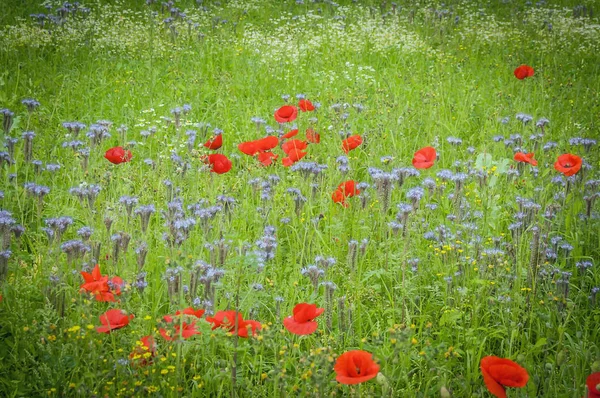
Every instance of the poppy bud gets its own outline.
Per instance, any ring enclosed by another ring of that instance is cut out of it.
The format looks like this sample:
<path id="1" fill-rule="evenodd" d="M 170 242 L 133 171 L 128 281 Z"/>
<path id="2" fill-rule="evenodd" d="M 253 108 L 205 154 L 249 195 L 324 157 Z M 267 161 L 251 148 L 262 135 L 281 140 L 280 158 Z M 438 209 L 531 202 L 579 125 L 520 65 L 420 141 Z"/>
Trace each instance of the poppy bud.
<path id="1" fill-rule="evenodd" d="M 386 377 L 380 372 L 379 372 L 376 377 L 376 379 L 377 383 L 381 385 L 384 389 L 388 389 L 389 387 L 389 383 Z"/>
<path id="2" fill-rule="evenodd" d="M 553 370 L 553 364 L 548 362 L 548 363 L 545 364 L 545 368 L 548 372 L 552 372 Z"/>
<path id="3" fill-rule="evenodd" d="M 600 360 L 597 360 L 592 363 L 591 368 L 592 372 L 596 372 L 600 371 Z"/>
<path id="4" fill-rule="evenodd" d="M 443 398 L 451 398 L 451 395 L 447 388 L 444 386 L 442 386 L 440 392 L 440 396 Z"/>

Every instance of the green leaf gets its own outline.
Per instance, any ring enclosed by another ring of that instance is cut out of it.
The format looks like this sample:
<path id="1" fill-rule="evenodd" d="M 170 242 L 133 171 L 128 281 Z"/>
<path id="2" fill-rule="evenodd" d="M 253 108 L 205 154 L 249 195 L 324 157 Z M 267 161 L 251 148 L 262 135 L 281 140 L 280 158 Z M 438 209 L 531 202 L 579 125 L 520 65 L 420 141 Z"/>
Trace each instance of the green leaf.
<path id="1" fill-rule="evenodd" d="M 440 322 L 440 326 L 446 326 L 444 325 L 454 326 L 459 319 L 460 321 L 461 315 L 460 311 L 455 310 L 449 310 L 445 312 L 441 315 Z"/>
<path id="2" fill-rule="evenodd" d="M 486 168 L 491 168 L 493 164 L 492 155 L 488 153 L 482 153 L 477 156 L 476 160 L 475 167 L 479 169 Z"/>

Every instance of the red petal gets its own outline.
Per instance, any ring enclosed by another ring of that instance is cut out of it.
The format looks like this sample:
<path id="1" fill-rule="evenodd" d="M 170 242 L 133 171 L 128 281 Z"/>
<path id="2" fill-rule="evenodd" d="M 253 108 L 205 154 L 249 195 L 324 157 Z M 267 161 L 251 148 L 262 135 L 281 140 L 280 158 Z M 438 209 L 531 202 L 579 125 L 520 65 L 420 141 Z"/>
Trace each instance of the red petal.
<path id="1" fill-rule="evenodd" d="M 143 344 L 148 350 L 149 351 L 154 354 L 156 350 L 156 344 L 152 335 L 148 335 L 141 338 L 140 340 Z"/>
<path id="2" fill-rule="evenodd" d="M 498 398 L 507 398 L 506 393 L 504 388 L 491 377 L 487 371 L 482 368 L 481 369 L 485 384 L 490 393 Z"/>
<path id="3" fill-rule="evenodd" d="M 175 314 L 175 315 L 179 315 L 181 314 L 194 316 L 198 318 L 201 318 L 205 311 L 204 309 L 200 309 L 196 310 L 195 311 L 193 307 L 189 307 L 182 310 L 178 310 Z"/>
<path id="4" fill-rule="evenodd" d="M 101 322 L 104 326 L 96 328 L 97 332 L 106 333 L 110 330 L 117 329 L 125 326 L 129 324 L 129 320 L 133 318 L 133 314 L 129 316 L 125 315 L 121 310 L 117 309 L 112 309 L 107 311 L 99 317 Z"/>
<path id="5" fill-rule="evenodd" d="M 290 157 L 286 157 L 282 159 L 282 163 L 284 167 L 289 167 L 294 164 L 294 160 L 293 162 Z"/>
<path id="6" fill-rule="evenodd" d="M 299 303 L 294 307 L 293 312 L 293 318 L 296 322 L 301 323 L 311 321 L 318 316 L 317 313 L 317 306 L 314 304 L 303 303 Z"/>
<path id="7" fill-rule="evenodd" d="M 298 106 L 303 112 L 312 111 L 315 109 L 314 105 L 309 100 L 305 99 L 300 99 L 302 100 L 299 100 Z"/>
<path id="8" fill-rule="evenodd" d="M 254 141 L 249 141 L 251 142 L 245 142 L 238 144 L 238 149 L 245 154 L 250 156 L 254 156 L 259 150 L 256 145 Z"/>
<path id="9" fill-rule="evenodd" d="M 348 180 L 340 185 L 339 187 L 338 185 L 338 189 L 343 189 L 343 192 L 346 197 L 351 197 L 360 194 L 360 192 L 356 187 L 355 181 L 351 180 Z"/>
<path id="10" fill-rule="evenodd" d="M 212 154 L 207 157 L 208 163 L 212 165 L 211 171 L 219 174 L 223 174 L 231 170 L 232 164 L 230 160 L 224 155 L 220 154 Z"/>
<path id="11" fill-rule="evenodd" d="M 249 330 L 250 331 L 251 331 L 253 336 L 254 335 L 255 335 L 257 331 L 261 329 L 262 326 L 261 326 L 260 322 L 252 320 L 246 320 L 241 322 L 240 326 L 238 328 L 238 335 L 241 337 L 248 337 Z"/>
<path id="12" fill-rule="evenodd" d="M 267 151 L 268 152 L 263 152 L 259 153 L 257 157 L 260 163 L 261 163 L 265 166 L 268 166 L 274 163 L 272 162 L 279 157 L 275 154 Z"/>
<path id="13" fill-rule="evenodd" d="M 532 166 L 537 166 L 537 162 L 534 158 L 533 160 L 534 153 L 530 153 L 526 154 L 521 152 L 516 152 L 513 159 L 518 162 L 528 163 L 534 165 Z"/>
<path id="14" fill-rule="evenodd" d="M 222 146 L 223 142 L 222 134 L 218 134 L 213 138 L 208 140 L 203 146 L 207 148 L 213 150 L 219 149 Z"/>
<path id="15" fill-rule="evenodd" d="M 289 154 L 289 158 L 293 161 L 291 162 L 295 162 L 301 159 L 307 155 L 307 152 L 304 152 L 299 149 L 296 148 L 296 149 L 291 150 Z"/>
<path id="16" fill-rule="evenodd" d="M 361 136 L 359 135 L 355 135 L 343 140 L 342 144 L 342 148 L 346 154 L 350 151 L 354 149 L 361 145 L 363 141 Z"/>
<path id="17" fill-rule="evenodd" d="M 98 264 L 97 263 L 92 271 L 92 276 L 96 282 L 97 281 L 100 280 L 102 277 L 100 269 Z"/>
<path id="18" fill-rule="evenodd" d="M 213 323 L 213 330 L 217 328 L 222 327 L 232 332 L 235 327 L 236 312 L 232 310 L 227 311 L 220 311 L 216 313 L 214 317 L 207 317 L 206 319 L 209 323 Z M 237 321 L 240 325 L 243 321 L 241 314 L 237 313 Z"/>
<path id="19" fill-rule="evenodd" d="M 200 334 L 200 332 L 196 330 L 195 325 L 195 323 L 187 324 L 183 321 L 183 327 L 181 331 L 181 336 L 185 339 L 192 337 L 194 335 Z M 178 335 L 179 333 L 179 324 L 176 328 L 178 329 Z"/>
<path id="20" fill-rule="evenodd" d="M 298 322 L 292 317 L 288 317 L 283 320 L 284 327 L 290 332 L 297 335 L 308 335 L 314 333 L 318 327 L 318 323 L 313 321 L 305 322 Z"/>
<path id="21" fill-rule="evenodd" d="M 301 150 L 303 150 L 307 148 L 307 142 L 295 139 L 285 142 L 282 146 L 282 148 L 283 152 L 289 155 L 294 149 Z"/>
<path id="22" fill-rule="evenodd" d="M 279 141 L 277 137 L 273 136 L 268 136 L 261 139 L 254 141 L 258 150 L 261 151 L 268 151 L 278 146 L 279 145 Z"/>
<path id="23" fill-rule="evenodd" d="M 504 386 L 517 387 L 524 387 L 529 379 L 527 371 L 519 365 L 511 360 L 494 356 L 487 356 L 481 359 L 480 366 L 484 380 L 489 391 L 497 397 L 502 398 L 506 398 L 506 394 Z"/>
<path id="24" fill-rule="evenodd" d="M 600 396 L 600 392 L 597 387 L 600 385 L 600 372 L 596 372 L 589 375 L 586 380 L 586 384 L 588 388 L 589 392 L 589 398 L 599 398 Z"/>
<path id="25" fill-rule="evenodd" d="M 169 336 L 169 335 L 166 329 L 164 328 L 160 328 L 159 331 L 160 335 L 166 340 L 168 341 L 172 341 L 173 339 L 173 337 Z"/>
<path id="26" fill-rule="evenodd" d="M 497 364 L 491 365 L 488 369 L 488 373 L 499 383 L 504 386 L 511 387 L 524 387 L 528 381 L 529 377 L 525 369 L 516 364 L 512 363 L 510 364 Z"/>
<path id="27" fill-rule="evenodd" d="M 90 283 L 94 282 L 94 278 L 93 277 L 90 273 L 83 271 L 81 271 L 81 274 L 84 279 L 85 283 L 83 284 L 82 284 L 81 288 L 85 288 L 83 287 L 86 283 Z"/>
<path id="28" fill-rule="evenodd" d="M 344 202 L 345 198 L 345 196 L 341 189 L 340 190 L 339 188 L 335 190 L 332 195 L 332 199 L 334 202 L 335 203 L 340 203 Z"/>
<path id="29" fill-rule="evenodd" d="M 307 129 L 306 132 L 306 140 L 311 143 L 315 143 L 315 144 L 320 142 L 320 135 L 313 130 L 311 129 Z"/>
<path id="30" fill-rule="evenodd" d="M 110 292 L 106 291 L 102 291 L 104 292 L 98 292 L 95 296 L 95 300 L 99 302 L 115 302 L 114 294 Z"/>
<path id="31" fill-rule="evenodd" d="M 281 139 L 288 139 L 292 137 L 293 137 L 298 134 L 298 129 L 293 129 L 295 130 L 292 130 L 282 136 Z"/>

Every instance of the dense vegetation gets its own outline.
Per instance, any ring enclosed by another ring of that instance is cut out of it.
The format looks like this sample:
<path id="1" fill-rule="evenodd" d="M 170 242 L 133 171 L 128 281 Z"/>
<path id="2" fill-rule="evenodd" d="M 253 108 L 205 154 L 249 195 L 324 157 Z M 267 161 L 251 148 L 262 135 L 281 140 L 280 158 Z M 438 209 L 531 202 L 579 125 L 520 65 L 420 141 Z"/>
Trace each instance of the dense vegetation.
<path id="1" fill-rule="evenodd" d="M 482 357 L 510 358 L 530 376 L 524 388 L 507 388 L 508 397 L 580 397 L 586 395 L 586 377 L 600 370 L 599 174 L 600 30 L 593 3 L 504 2 L 334 2 L 247 0 L 159 3 L 86 1 L 76 4 L 7 0 L 0 7 L 0 118 L 3 122 L 0 159 L 0 396 L 6 396 L 319 396 L 491 396 L 482 376 Z M 373 354 L 364 384 L 347 385 L 335 364 L 343 353 L 356 350 Z M 317 305 L 300 309 L 308 325 L 283 325 L 299 302 Z M 519 65 L 533 67 L 533 76 L 520 76 Z"/>

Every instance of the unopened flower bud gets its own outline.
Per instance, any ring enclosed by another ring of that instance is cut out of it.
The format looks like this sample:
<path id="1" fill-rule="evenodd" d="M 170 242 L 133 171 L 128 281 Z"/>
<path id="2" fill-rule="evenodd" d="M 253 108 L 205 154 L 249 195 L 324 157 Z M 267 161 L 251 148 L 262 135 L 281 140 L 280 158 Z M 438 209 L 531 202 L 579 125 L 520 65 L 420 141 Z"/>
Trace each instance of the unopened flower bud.
<path id="1" fill-rule="evenodd" d="M 440 396 L 443 398 L 451 398 L 451 395 L 447 388 L 444 386 L 442 386 L 440 390 Z"/>
<path id="2" fill-rule="evenodd" d="M 387 389 L 390 387 L 387 378 L 380 372 L 379 372 L 376 377 L 376 381 L 385 389 Z"/>

